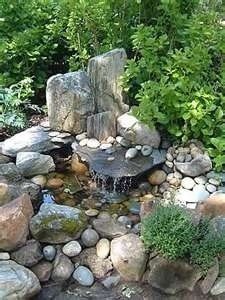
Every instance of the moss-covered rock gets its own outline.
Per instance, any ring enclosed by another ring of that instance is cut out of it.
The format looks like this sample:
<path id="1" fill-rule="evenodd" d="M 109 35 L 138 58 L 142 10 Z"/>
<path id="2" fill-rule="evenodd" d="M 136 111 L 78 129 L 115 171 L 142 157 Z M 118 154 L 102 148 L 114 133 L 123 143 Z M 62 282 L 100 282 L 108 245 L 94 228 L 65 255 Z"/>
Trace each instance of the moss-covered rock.
<path id="1" fill-rule="evenodd" d="M 87 218 L 84 213 L 84 212 L 79 209 L 63 205 L 49 204 L 43 204 L 40 208 L 39 212 L 31 219 L 30 224 L 30 230 L 34 238 L 42 242 L 53 243 L 51 244 L 63 243 L 79 238 L 82 231 L 86 228 L 87 222 Z"/>

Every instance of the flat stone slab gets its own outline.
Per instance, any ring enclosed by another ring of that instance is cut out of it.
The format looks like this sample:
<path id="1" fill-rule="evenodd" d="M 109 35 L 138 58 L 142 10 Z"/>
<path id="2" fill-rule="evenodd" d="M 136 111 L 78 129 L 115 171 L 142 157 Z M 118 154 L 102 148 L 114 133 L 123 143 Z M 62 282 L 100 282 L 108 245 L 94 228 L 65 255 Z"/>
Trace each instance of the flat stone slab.
<path id="1" fill-rule="evenodd" d="M 125 154 L 127 149 L 118 146 L 113 154 L 108 154 L 100 149 L 91 149 L 86 146 L 82 147 L 74 142 L 72 146 L 74 151 L 83 159 L 89 163 L 90 169 L 98 174 L 105 176 L 114 178 L 131 177 L 137 177 L 148 171 L 154 167 L 165 162 L 166 158 L 166 151 L 162 150 L 154 149 L 151 155 L 146 157 L 142 156 L 140 152 L 134 159 L 128 160 L 125 159 Z M 113 157 L 115 158 L 112 160 L 108 159 Z"/>

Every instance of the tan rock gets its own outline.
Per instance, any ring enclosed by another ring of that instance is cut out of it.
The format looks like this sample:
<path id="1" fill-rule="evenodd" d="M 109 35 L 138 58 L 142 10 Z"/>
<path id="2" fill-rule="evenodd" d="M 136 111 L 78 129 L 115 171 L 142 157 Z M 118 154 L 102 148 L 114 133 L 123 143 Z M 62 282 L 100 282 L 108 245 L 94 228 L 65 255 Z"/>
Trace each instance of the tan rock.
<path id="1" fill-rule="evenodd" d="M 62 179 L 58 178 L 52 178 L 48 180 L 46 186 L 48 188 L 52 189 L 56 189 L 62 187 L 64 183 Z"/>
<path id="2" fill-rule="evenodd" d="M 148 176 L 148 180 L 150 184 L 155 185 L 159 185 L 165 181 L 167 176 L 165 172 L 162 170 L 156 170 Z"/>
<path id="3" fill-rule="evenodd" d="M 7 184 L 5 183 L 0 183 L 0 206 L 5 204 L 8 203 L 11 199 L 9 191 L 9 188 Z"/>
<path id="4" fill-rule="evenodd" d="M 43 188 L 45 187 L 47 180 L 45 176 L 43 175 L 38 175 L 34 176 L 32 179 L 31 177 L 31 182 L 32 182 L 42 187 Z"/>
<path id="5" fill-rule="evenodd" d="M 213 195 L 212 195 L 206 200 L 198 205 L 198 210 L 204 215 L 212 217 L 225 215 L 225 193 L 217 193 Z"/>
<path id="6" fill-rule="evenodd" d="M 78 157 L 75 155 L 73 155 L 71 163 L 71 170 L 75 172 L 78 175 L 85 175 L 88 170 L 87 166 L 84 163 L 80 162 L 79 161 Z"/>
<path id="7" fill-rule="evenodd" d="M 29 231 L 29 222 L 33 214 L 34 214 L 32 204 L 30 198 L 27 194 L 23 194 L 23 195 L 7 204 L 1 207 L 0 208 L 0 249 L 8 251 L 8 250 L 12 250 L 25 244 Z"/>

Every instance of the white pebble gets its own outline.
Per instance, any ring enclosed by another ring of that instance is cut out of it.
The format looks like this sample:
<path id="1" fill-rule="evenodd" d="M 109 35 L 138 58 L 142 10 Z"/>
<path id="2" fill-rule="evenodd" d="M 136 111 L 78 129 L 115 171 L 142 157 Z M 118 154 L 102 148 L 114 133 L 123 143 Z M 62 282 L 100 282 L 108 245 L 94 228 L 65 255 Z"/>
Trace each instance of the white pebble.
<path id="1" fill-rule="evenodd" d="M 94 138 L 92 138 L 88 140 L 87 143 L 87 147 L 94 149 L 98 148 L 100 146 L 100 142 L 96 139 Z"/>
<path id="2" fill-rule="evenodd" d="M 190 177 L 184 177 L 181 182 L 182 187 L 188 190 L 194 189 L 192 188 L 196 185 L 195 184 L 194 180 Z"/>
<path id="3" fill-rule="evenodd" d="M 75 241 L 71 241 L 69 242 L 63 246 L 62 251 L 63 253 L 69 257 L 74 257 L 80 254 L 80 253 L 82 249 L 80 244 L 78 243 L 80 242 Z"/>
<path id="4" fill-rule="evenodd" d="M 136 157 L 138 153 L 138 150 L 135 148 L 130 148 L 126 151 L 125 158 L 128 160 L 132 159 Z"/>
<path id="5" fill-rule="evenodd" d="M 217 188 L 217 187 L 209 183 L 207 183 L 206 186 L 207 191 L 211 193 L 212 193 L 216 192 Z"/>

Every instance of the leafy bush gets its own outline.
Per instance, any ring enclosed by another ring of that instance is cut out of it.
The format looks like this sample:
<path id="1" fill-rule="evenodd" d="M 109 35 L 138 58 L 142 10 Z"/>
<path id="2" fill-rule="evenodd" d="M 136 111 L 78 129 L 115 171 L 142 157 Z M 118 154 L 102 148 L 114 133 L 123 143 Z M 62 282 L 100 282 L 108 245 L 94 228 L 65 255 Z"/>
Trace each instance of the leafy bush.
<path id="1" fill-rule="evenodd" d="M 10 129 L 13 132 L 24 128 L 26 124 L 26 116 L 25 111 L 27 107 L 30 103 L 30 99 L 33 95 L 33 91 L 31 87 L 32 82 L 32 78 L 26 78 L 14 85 L 12 85 L 8 88 L 0 89 L 0 128 Z"/>
<path id="2" fill-rule="evenodd" d="M 167 130 L 173 137 L 181 139 L 185 142 L 190 138 L 197 138 L 204 142 L 209 150 L 211 156 L 215 157 L 216 167 L 221 168 L 225 162 L 225 124 L 224 120 L 225 100 L 225 49 L 224 45 L 225 27 L 221 25 L 219 17 L 215 11 L 203 10 L 190 10 L 189 14 L 183 13 L 179 5 L 180 1 L 161 1 L 162 17 L 158 19 L 158 24 L 151 26 L 140 25 L 132 37 L 133 49 L 136 53 L 135 58 L 129 61 L 124 79 L 124 86 L 130 93 L 130 97 L 135 98 L 139 106 L 133 111 L 139 118 L 150 126 L 154 125 Z M 175 7 L 171 6 L 167 3 L 173 3 Z M 167 24 L 163 17 L 166 16 Z"/>
<path id="3" fill-rule="evenodd" d="M 155 250 L 167 258 L 173 260 L 179 258 L 183 258 L 190 259 L 190 262 L 198 265 L 205 271 L 213 264 L 216 257 L 225 252 L 225 238 L 214 233 L 211 227 L 209 219 L 202 219 L 198 225 L 194 224 L 190 214 L 185 209 L 172 204 L 165 206 L 158 205 L 153 212 L 142 221 L 141 235 L 147 249 L 151 250 Z"/>
<path id="4" fill-rule="evenodd" d="M 192 221 L 190 215 L 186 213 L 183 209 L 179 207 L 174 205 L 167 206 L 169 207 L 157 206 L 151 215 L 147 217 L 143 220 L 142 226 L 142 230 L 141 234 L 145 245 L 148 249 L 155 250 L 162 254 L 169 259 L 175 259 L 183 257 L 189 253 L 193 239 L 196 238 L 197 230 Z"/>

